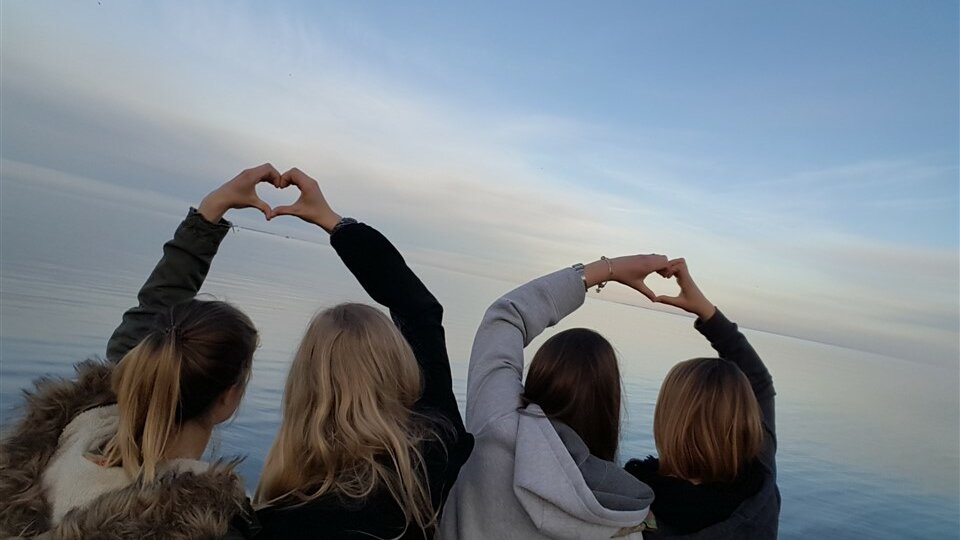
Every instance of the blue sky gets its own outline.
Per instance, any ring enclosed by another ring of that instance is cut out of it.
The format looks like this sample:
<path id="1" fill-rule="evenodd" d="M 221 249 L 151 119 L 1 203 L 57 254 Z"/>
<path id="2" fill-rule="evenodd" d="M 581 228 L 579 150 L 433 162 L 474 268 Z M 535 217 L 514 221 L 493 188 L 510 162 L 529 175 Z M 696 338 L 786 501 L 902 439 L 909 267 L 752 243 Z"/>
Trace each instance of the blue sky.
<path id="1" fill-rule="evenodd" d="M 346 212 L 386 225 L 420 260 L 520 281 L 558 266 L 607 254 L 655 251 L 685 257 L 717 303 L 753 327 L 902 356 L 919 355 L 955 365 L 958 354 L 960 263 L 958 8 L 957 2 L 768 2 L 450 3 L 130 2 L 94 1 L 1 3 L 0 91 L 2 176 L 50 182 L 62 178 L 108 197 L 141 192 L 191 203 L 242 167 L 270 160 L 281 168 L 297 165 L 322 180 L 333 201 Z M 608 296 L 634 302 L 622 290 Z M 298 231 L 296 223 L 270 225 Z"/>

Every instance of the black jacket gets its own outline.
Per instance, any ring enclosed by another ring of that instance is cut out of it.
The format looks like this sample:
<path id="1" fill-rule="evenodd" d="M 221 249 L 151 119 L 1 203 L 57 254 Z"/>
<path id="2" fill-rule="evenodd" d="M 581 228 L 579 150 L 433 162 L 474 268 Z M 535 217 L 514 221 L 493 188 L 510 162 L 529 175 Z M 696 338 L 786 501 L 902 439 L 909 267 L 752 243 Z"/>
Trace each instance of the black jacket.
<path id="1" fill-rule="evenodd" d="M 777 538 L 781 498 L 776 482 L 776 454 L 777 444 L 775 426 L 774 388 L 771 375 L 758 355 L 734 323 L 718 311 L 707 321 L 696 320 L 695 326 L 710 342 L 721 358 L 735 363 L 748 378 L 761 410 L 764 440 L 761 452 L 736 483 L 725 486 L 694 486 L 684 481 L 658 475 L 656 459 L 630 460 L 624 468 L 653 488 L 656 498 L 651 508 L 659 528 L 658 532 L 645 531 L 644 538 L 680 538 L 690 540 L 753 539 L 768 540 Z M 734 498 L 734 504 L 730 505 L 730 498 Z"/>
<path id="2" fill-rule="evenodd" d="M 387 239 L 372 227 L 360 223 L 343 226 L 331 236 L 331 244 L 368 294 L 377 302 L 388 308 L 395 323 L 412 348 L 422 371 L 423 395 L 413 408 L 448 425 L 450 430 L 440 430 L 441 439 L 425 443 L 420 449 L 425 459 L 429 486 L 434 509 L 441 508 L 461 468 L 473 448 L 473 438 L 465 429 L 452 388 L 452 379 L 442 323 L 442 306 L 407 265 L 401 255 Z M 388 493 L 380 491 L 360 503 L 346 503 L 333 496 L 322 498 L 300 506 L 275 506 L 262 509 L 257 512 L 262 529 L 256 540 L 283 539 L 395 538 L 404 530 L 404 513 Z M 411 525 L 403 535 L 404 539 L 431 538 L 433 533 Z"/>

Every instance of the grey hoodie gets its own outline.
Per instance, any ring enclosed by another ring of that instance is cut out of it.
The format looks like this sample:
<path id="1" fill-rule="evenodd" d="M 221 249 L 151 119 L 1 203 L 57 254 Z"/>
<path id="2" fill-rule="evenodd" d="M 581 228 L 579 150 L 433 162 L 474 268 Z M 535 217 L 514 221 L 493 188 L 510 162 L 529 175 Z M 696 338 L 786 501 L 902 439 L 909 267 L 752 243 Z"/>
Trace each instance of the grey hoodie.
<path id="1" fill-rule="evenodd" d="M 579 436 L 569 426 L 549 420 L 537 405 L 521 406 L 524 347 L 543 331 L 577 309 L 584 301 L 585 291 L 581 277 L 574 269 L 565 269 L 532 281 L 504 295 L 487 310 L 474 342 L 468 374 L 466 427 L 476 438 L 475 450 L 462 469 L 445 506 L 439 532 L 441 539 L 641 538 L 640 526 L 647 515 L 654 496 L 650 488 L 613 463 L 592 456 Z"/>

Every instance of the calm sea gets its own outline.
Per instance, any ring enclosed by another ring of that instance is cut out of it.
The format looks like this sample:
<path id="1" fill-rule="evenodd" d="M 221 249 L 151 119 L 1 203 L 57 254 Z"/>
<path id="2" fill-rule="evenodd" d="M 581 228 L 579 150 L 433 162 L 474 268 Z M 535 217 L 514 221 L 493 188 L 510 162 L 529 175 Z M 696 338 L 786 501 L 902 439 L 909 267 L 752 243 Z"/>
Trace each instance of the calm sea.
<path id="1" fill-rule="evenodd" d="M 960 509 L 960 456 L 958 370 L 953 359 L 898 359 L 745 329 L 747 335 L 770 367 L 778 390 L 779 482 L 783 497 L 781 537 L 845 539 L 957 538 Z M 46 374 L 70 375 L 73 362 L 103 352 L 107 339 L 155 262 L 186 208 L 177 213 L 156 210 L 156 205 L 109 202 L 82 190 L 21 183 L 4 176 L 0 201 L 0 408 L 4 425 L 15 419 L 20 390 L 35 377 Z M 277 426 L 285 376 L 292 354 L 308 319 L 319 309 L 347 300 L 370 301 L 338 261 L 321 234 L 288 239 L 240 229 L 226 238 L 202 292 L 236 303 L 251 316 L 263 334 L 251 384 L 237 418 L 217 431 L 211 453 L 217 456 L 247 456 L 241 470 L 251 490 Z M 557 327 L 588 326 L 603 332 L 617 347 L 623 367 L 627 410 L 620 460 L 654 453 L 651 429 L 653 408 L 660 381 L 674 361 L 712 353 L 688 318 L 589 298 L 585 306 Z M 415 264 L 415 268 L 445 306 L 449 348 L 458 396 L 463 404 L 468 353 L 474 331 L 487 305 L 516 284 Z"/>

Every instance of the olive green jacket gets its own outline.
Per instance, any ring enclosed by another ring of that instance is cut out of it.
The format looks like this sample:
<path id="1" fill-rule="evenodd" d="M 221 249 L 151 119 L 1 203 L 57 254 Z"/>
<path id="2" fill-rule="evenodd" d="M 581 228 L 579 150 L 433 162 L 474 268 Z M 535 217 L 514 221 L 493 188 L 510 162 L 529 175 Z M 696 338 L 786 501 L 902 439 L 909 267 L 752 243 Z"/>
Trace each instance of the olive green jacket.
<path id="1" fill-rule="evenodd" d="M 110 361 L 117 362 L 149 333 L 159 312 L 174 305 L 194 298 L 203 283 L 220 244 L 232 225 L 224 219 L 215 225 L 206 221 L 196 209 L 191 208 L 187 216 L 177 229 L 173 238 L 163 246 L 163 256 L 138 293 L 138 305 L 125 312 L 121 322 L 109 340 L 106 353 Z"/>
<path id="2" fill-rule="evenodd" d="M 0 538 L 29 537 L 64 539 L 99 538 L 105 539 L 150 538 L 192 539 L 197 538 L 250 538 L 257 528 L 241 481 L 234 471 L 234 463 L 216 463 L 205 473 L 166 474 L 151 483 L 136 481 L 124 488 L 101 495 L 86 506 L 72 509 L 55 528 L 51 522 L 51 506 L 42 477 L 58 448 L 60 435 L 68 424 L 82 412 L 117 402 L 110 383 L 114 366 L 151 331 L 157 314 L 166 308 L 194 297 L 202 284 L 220 244 L 231 226 L 228 222 L 208 223 L 196 210 L 192 209 L 163 248 L 163 256 L 139 292 L 137 306 L 127 311 L 107 344 L 107 362 L 94 359 L 76 364 L 77 376 L 71 379 L 46 377 L 36 380 L 33 388 L 24 391 L 23 415 L 6 432 L 0 444 Z"/>

